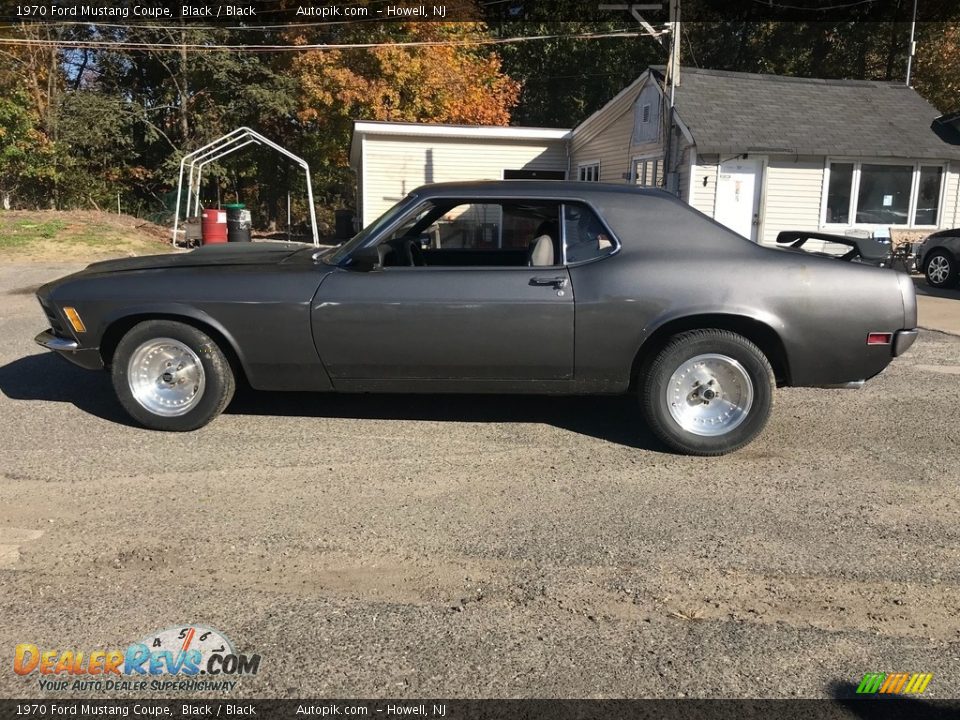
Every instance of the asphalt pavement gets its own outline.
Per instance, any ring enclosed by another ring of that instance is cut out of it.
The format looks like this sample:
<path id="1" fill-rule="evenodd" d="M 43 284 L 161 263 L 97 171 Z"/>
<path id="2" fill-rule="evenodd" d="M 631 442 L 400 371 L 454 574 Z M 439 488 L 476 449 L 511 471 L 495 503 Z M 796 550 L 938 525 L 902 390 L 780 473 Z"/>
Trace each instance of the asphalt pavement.
<path id="1" fill-rule="evenodd" d="M 162 434 L 132 426 L 114 399 L 107 374 L 82 371 L 34 345 L 31 338 L 46 325 L 31 290 L 74 266 L 24 263 L 0 266 L 0 638 L 0 697 L 64 696 L 40 690 L 36 674 L 20 678 L 9 669 L 18 642 L 60 650 L 123 647 L 157 630 L 195 622 L 218 629 L 242 652 L 261 654 L 260 672 L 241 681 L 230 697 L 830 697 L 870 672 L 933 672 L 927 697 L 960 695 L 960 541 L 957 462 L 960 439 L 960 337 L 925 330 L 911 351 L 859 391 L 792 389 L 778 390 L 773 419 L 759 440 L 731 457 L 689 458 L 666 453 L 643 427 L 634 398 L 428 397 L 242 393 L 223 416 L 195 434 Z"/>
<path id="2" fill-rule="evenodd" d="M 918 305 L 918 323 L 923 327 L 960 336 L 960 288 L 939 289 L 931 287 L 920 277 L 914 275 L 914 283 L 917 295 Z"/>

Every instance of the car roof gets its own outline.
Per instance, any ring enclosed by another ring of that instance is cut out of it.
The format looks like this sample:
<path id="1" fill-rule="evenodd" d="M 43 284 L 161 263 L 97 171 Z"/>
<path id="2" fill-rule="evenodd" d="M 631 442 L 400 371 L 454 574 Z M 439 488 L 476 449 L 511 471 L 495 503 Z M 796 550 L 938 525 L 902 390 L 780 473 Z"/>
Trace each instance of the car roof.
<path id="1" fill-rule="evenodd" d="M 601 195 L 618 195 L 649 196 L 676 200 L 676 196 L 662 190 L 626 184 L 613 184 L 590 182 L 547 180 L 495 180 L 491 181 L 470 181 L 435 183 L 418 187 L 411 193 L 420 196 L 470 195 L 488 197 L 520 198 L 533 196 L 546 197 L 581 197 Z"/>

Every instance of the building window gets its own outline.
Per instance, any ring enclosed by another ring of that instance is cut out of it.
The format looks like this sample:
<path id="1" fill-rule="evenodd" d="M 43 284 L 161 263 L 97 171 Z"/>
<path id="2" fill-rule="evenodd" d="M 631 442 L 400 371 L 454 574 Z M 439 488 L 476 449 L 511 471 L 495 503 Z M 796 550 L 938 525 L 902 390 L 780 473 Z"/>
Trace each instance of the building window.
<path id="1" fill-rule="evenodd" d="M 642 105 L 641 112 L 641 123 L 646 124 L 650 122 L 651 112 L 651 105 L 648 103 Z"/>
<path id="2" fill-rule="evenodd" d="M 850 216 L 850 207 L 852 196 L 853 163 L 832 163 L 830 169 L 826 214 L 826 223 L 848 224 Z"/>
<path id="3" fill-rule="evenodd" d="M 943 167 L 932 165 L 847 161 L 849 162 L 830 162 L 823 222 L 827 224 L 906 226 L 936 226 L 939 218 L 939 206 L 943 177 Z"/>
<path id="4" fill-rule="evenodd" d="M 942 185 L 943 167 L 939 166 L 921 166 L 920 170 L 917 202 L 914 217 L 914 224 L 936 226 L 939 221 L 939 208 L 940 190 Z"/>
<path id="5" fill-rule="evenodd" d="M 578 165 L 578 180 L 586 182 L 599 182 L 600 178 L 600 163 L 594 163 Z"/>
<path id="6" fill-rule="evenodd" d="M 662 184 L 662 179 L 663 163 L 661 158 L 638 158 L 633 160 L 633 180 L 636 185 L 647 187 L 660 187 Z"/>
<path id="7" fill-rule="evenodd" d="M 860 176 L 856 216 L 856 224 L 908 225 L 909 221 L 909 208 L 913 168 L 909 166 L 864 164 L 860 168 Z"/>

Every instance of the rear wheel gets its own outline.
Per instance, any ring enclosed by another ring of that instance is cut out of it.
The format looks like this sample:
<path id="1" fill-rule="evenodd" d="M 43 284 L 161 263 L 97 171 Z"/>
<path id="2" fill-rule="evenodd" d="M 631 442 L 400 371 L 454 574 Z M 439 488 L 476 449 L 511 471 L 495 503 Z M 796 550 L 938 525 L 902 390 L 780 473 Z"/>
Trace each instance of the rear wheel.
<path id="1" fill-rule="evenodd" d="M 958 263 L 950 254 L 941 250 L 937 250 L 932 252 L 925 262 L 924 273 L 928 284 L 937 288 L 946 288 L 951 287 L 957 283 L 958 275 Z"/>
<path id="2" fill-rule="evenodd" d="M 207 335 L 195 327 L 180 322 L 155 320 L 138 324 L 123 337 L 117 347 L 112 361 L 112 378 L 115 391 L 125 410 L 139 423 L 150 429 L 170 431 L 188 431 L 202 427 L 219 415 L 232 399 L 235 388 L 235 379 L 229 363 L 216 343 Z"/>
<path id="3" fill-rule="evenodd" d="M 769 361 L 758 347 L 740 335 L 724 330 L 705 329 L 686 332 L 673 337 L 653 360 L 645 372 L 641 386 L 641 404 L 646 421 L 653 432 L 671 448 L 685 454 L 711 456 L 731 452 L 749 443 L 763 430 L 770 415 L 775 381 Z"/>

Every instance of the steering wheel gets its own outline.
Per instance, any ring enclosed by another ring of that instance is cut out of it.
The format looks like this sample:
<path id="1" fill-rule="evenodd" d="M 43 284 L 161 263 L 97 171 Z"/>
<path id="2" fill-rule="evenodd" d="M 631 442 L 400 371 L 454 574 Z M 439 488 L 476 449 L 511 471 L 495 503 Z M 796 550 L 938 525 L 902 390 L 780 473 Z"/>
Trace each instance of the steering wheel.
<path id="1" fill-rule="evenodd" d="M 419 240 L 412 239 L 408 241 L 406 254 L 408 257 L 410 266 L 424 266 L 425 262 L 421 245 Z"/>

